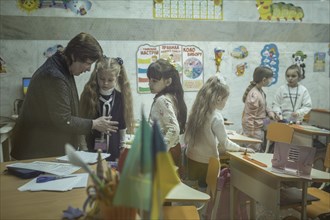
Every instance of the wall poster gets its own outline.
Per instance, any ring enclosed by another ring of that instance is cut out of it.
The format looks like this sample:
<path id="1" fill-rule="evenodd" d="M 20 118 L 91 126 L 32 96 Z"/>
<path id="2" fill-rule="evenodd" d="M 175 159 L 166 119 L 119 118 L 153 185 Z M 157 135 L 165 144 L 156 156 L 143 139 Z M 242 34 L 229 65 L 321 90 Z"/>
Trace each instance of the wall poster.
<path id="1" fill-rule="evenodd" d="M 193 45 L 188 45 L 188 46 L 176 44 L 166 44 L 154 46 L 147 44 L 140 46 L 137 51 L 137 87 L 138 93 L 150 93 L 149 84 L 149 80 L 147 77 L 147 69 L 150 64 L 158 59 L 165 59 L 169 61 L 179 72 L 184 91 L 198 91 L 202 87 L 204 78 L 204 60 L 203 62 L 204 55 L 203 51 L 199 48 Z"/>
<path id="2" fill-rule="evenodd" d="M 208 0 L 153 0 L 153 17 L 161 19 L 179 19 L 202 20 L 223 20 L 223 5 L 222 0 L 216 0 L 212 1 Z"/>

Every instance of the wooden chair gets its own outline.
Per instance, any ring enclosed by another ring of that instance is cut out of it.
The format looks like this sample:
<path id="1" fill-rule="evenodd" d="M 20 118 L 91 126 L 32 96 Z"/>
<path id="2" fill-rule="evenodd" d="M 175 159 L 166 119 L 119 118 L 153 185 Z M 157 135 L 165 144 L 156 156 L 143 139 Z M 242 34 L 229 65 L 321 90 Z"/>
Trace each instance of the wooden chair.
<path id="1" fill-rule="evenodd" d="M 291 143 L 293 137 L 294 131 L 294 129 L 287 125 L 288 124 L 274 122 L 268 125 L 266 137 L 267 141 L 265 152 L 266 153 L 268 153 L 271 141 L 272 142 Z"/>
<path id="2" fill-rule="evenodd" d="M 210 195 L 211 199 L 216 197 L 215 196 L 217 187 L 217 181 L 220 171 L 220 163 L 218 159 L 214 157 L 211 157 L 209 160 L 208 169 L 206 178 L 207 188 L 207 193 Z"/>
<path id="3" fill-rule="evenodd" d="M 210 215 L 210 216 L 212 220 L 215 213 L 213 207 L 215 207 L 216 199 L 215 201 L 217 190 L 217 184 L 218 178 L 220 171 L 221 166 L 220 163 L 219 159 L 215 158 L 216 157 L 211 157 L 209 160 L 208 168 L 206 178 L 207 187 L 206 192 L 207 193 L 210 195 L 210 199 L 208 203 L 208 206 L 210 206 L 213 208 L 207 208 L 208 215 Z"/>
<path id="4" fill-rule="evenodd" d="M 320 199 L 319 201 L 312 202 L 311 204 L 307 205 L 306 210 L 307 216 L 310 218 L 314 219 L 321 216 L 327 213 L 330 217 L 330 193 L 326 192 L 327 191 L 321 190 L 325 187 L 325 183 L 323 183 L 319 188 L 311 187 L 310 186 L 307 190 L 308 194 L 309 194 L 316 197 Z M 330 172 L 330 143 L 328 143 L 325 157 L 324 162 L 324 166 L 326 170 L 326 172 Z M 297 210 L 301 212 L 301 206 L 298 206 L 293 208 Z"/>

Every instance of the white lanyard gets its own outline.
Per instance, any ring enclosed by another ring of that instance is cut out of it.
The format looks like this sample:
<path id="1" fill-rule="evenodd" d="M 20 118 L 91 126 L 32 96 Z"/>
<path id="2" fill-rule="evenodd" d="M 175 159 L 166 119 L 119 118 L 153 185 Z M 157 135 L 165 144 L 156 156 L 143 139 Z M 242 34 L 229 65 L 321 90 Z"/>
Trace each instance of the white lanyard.
<path id="1" fill-rule="evenodd" d="M 105 116 L 109 116 L 111 115 L 111 111 L 114 103 L 114 100 L 115 96 L 114 91 L 110 96 L 108 100 L 107 100 L 101 96 L 100 95 L 99 100 L 103 102 L 102 111 L 102 115 Z M 101 137 L 103 140 L 104 136 L 106 137 L 106 141 L 107 151 L 108 153 L 109 145 L 109 140 L 110 136 L 105 134 L 104 132 L 101 133 Z M 108 108 L 108 112 L 107 110 Z"/>
<path id="2" fill-rule="evenodd" d="M 293 103 L 291 92 L 290 94 L 290 89 L 288 85 L 288 88 L 289 96 L 293 111 L 294 113 L 295 111 L 295 109 L 297 101 L 298 95 L 298 91 L 299 85 L 298 85 L 296 90 L 295 99 L 294 97 L 294 101 Z"/>
<path id="3" fill-rule="evenodd" d="M 111 115 L 111 111 L 113 104 L 113 95 L 110 95 L 109 99 L 107 100 L 101 96 L 98 98 L 103 102 L 102 111 L 102 115 L 105 116 L 109 116 Z M 108 107 L 108 112 L 107 110 Z"/>

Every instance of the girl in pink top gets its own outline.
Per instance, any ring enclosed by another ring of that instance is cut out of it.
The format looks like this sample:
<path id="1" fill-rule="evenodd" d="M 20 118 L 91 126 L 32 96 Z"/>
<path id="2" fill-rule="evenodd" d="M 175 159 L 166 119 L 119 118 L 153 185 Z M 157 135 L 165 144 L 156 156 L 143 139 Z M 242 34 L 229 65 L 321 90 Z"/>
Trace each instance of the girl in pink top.
<path id="1" fill-rule="evenodd" d="M 266 100 L 266 95 L 262 89 L 262 87 L 268 86 L 272 79 L 273 75 L 273 71 L 268 67 L 263 66 L 259 66 L 254 70 L 253 79 L 250 83 L 245 92 L 243 96 L 243 101 L 245 105 L 242 118 L 242 122 L 243 134 L 249 137 L 258 139 L 262 141 L 264 140 L 264 121 L 268 115 L 270 118 L 274 118 L 274 113 L 267 107 Z M 246 146 L 253 149 L 257 152 L 261 152 L 261 144 L 250 144 Z"/>

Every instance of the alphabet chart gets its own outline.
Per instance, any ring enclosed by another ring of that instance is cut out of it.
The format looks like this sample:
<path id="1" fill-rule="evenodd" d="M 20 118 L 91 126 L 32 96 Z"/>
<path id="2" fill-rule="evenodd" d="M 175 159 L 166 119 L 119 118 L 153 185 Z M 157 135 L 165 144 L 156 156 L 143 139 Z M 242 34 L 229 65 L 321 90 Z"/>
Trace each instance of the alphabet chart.
<path id="1" fill-rule="evenodd" d="M 163 19 L 172 19 L 207 20 L 223 20 L 223 4 L 222 0 L 213 0 L 215 1 L 209 0 L 154 0 L 153 15 L 154 18 Z"/>

